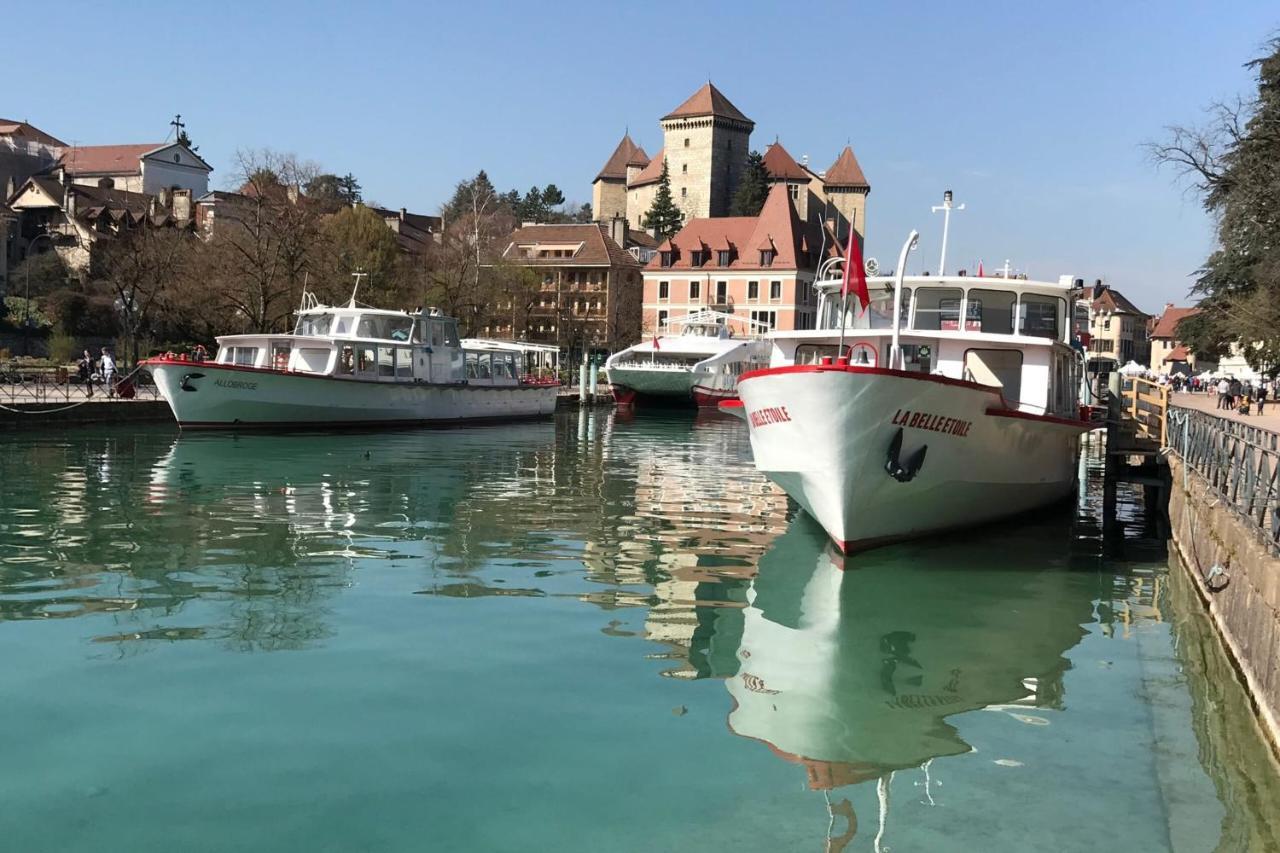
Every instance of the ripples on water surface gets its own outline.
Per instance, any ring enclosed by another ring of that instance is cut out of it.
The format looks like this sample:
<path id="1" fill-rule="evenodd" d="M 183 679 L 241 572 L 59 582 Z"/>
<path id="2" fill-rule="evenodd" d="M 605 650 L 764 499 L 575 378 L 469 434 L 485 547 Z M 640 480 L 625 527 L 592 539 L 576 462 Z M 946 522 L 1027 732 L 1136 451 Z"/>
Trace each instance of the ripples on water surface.
<path id="1" fill-rule="evenodd" d="M 819 529 L 752 469 L 745 432 L 735 420 L 592 414 L 535 424 L 445 431 L 293 436 L 185 436 L 160 428 L 5 435 L 0 450 L 0 708 L 0 834 L 6 850 L 1097 850 L 1275 850 L 1280 790 L 1241 693 L 1180 573 L 1170 572 L 1135 503 L 1124 506 L 1130 538 L 1105 544 L 1097 525 L 1096 469 L 1081 463 L 1088 484 L 1075 508 L 975 534 L 878 550 L 839 567 Z"/>

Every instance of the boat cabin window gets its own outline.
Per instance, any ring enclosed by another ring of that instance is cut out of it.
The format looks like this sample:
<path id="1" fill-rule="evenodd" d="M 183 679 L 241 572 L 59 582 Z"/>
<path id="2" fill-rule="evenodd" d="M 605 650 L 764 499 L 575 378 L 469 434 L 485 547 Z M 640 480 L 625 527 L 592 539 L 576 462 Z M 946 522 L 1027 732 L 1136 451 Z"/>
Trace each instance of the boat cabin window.
<path id="1" fill-rule="evenodd" d="M 460 346 L 457 331 L 457 323 L 455 319 L 449 318 L 443 318 L 439 321 L 443 327 L 445 345 L 451 347 L 456 347 Z"/>
<path id="2" fill-rule="evenodd" d="M 352 346 L 342 346 L 338 363 L 336 367 L 336 373 L 343 375 L 350 375 L 354 373 L 355 367 L 355 352 Z"/>
<path id="3" fill-rule="evenodd" d="M 1024 335 L 1060 339 L 1066 303 L 1060 298 L 1024 293 L 1019 304 L 1019 333 Z"/>
<path id="4" fill-rule="evenodd" d="M 872 290 L 869 294 L 871 298 L 867 310 L 862 312 L 855 298 L 849 298 L 846 328 L 890 329 L 893 325 L 894 288 L 887 286 L 883 288 Z M 901 326 L 906 328 L 911 304 L 912 289 L 904 288 L 900 311 Z M 829 324 L 828 328 L 839 328 L 838 309 L 833 314 L 835 321 Z M 841 298 L 838 291 L 830 297 L 835 305 L 840 304 Z"/>
<path id="5" fill-rule="evenodd" d="M 328 336 L 334 318 L 333 314 L 322 314 L 320 315 L 304 315 L 299 317 L 296 334 L 303 336 Z"/>
<path id="6" fill-rule="evenodd" d="M 303 371 L 314 373 L 321 373 L 327 370 L 330 351 L 328 348 L 304 348 L 299 348 L 296 368 Z"/>
<path id="7" fill-rule="evenodd" d="M 515 353 L 507 353 L 502 356 L 503 371 L 499 371 L 499 375 L 505 378 L 516 380 L 518 376 Z"/>
<path id="8" fill-rule="evenodd" d="M 1017 299 L 1016 294 L 1012 292 L 984 289 L 971 289 L 968 293 L 969 306 L 966 330 L 991 334 L 1013 334 L 1013 320 Z"/>
<path id="9" fill-rule="evenodd" d="M 272 357 L 270 366 L 277 370 L 283 370 L 288 369 L 292 347 L 287 343 L 274 342 L 271 347 Z"/>
<path id="10" fill-rule="evenodd" d="M 412 350 L 407 347 L 395 347 L 395 375 L 397 379 L 413 379 L 413 369 Z"/>
<path id="11" fill-rule="evenodd" d="M 998 386 L 1002 389 L 1002 395 L 1010 405 L 1016 406 L 1020 400 L 1020 388 L 1022 375 L 1023 355 L 1020 350 L 990 349 L 968 349 L 965 354 L 965 379 L 985 385 Z"/>
<path id="12" fill-rule="evenodd" d="M 232 347 L 232 362 L 237 365 L 246 366 L 254 366 L 257 360 L 258 352 L 258 347 Z"/>
<path id="13" fill-rule="evenodd" d="M 838 350 L 837 345 L 815 344 L 801 344 L 795 349 L 794 364 L 803 365 L 820 364 L 823 357 L 829 357 L 835 360 Z M 846 345 L 843 350 L 845 358 L 849 356 L 850 346 Z"/>
<path id="14" fill-rule="evenodd" d="M 358 351 L 357 369 L 359 372 L 370 374 L 376 372 L 376 352 L 374 347 L 360 347 Z"/>
<path id="15" fill-rule="evenodd" d="M 958 329 L 960 304 L 963 292 L 960 288 L 921 287 L 916 290 L 914 304 L 914 318 L 912 328 L 919 330 L 937 331 Z"/>
<path id="16" fill-rule="evenodd" d="M 394 377 L 394 352 L 395 348 L 386 346 L 381 346 L 377 348 L 378 357 L 377 366 L 377 373 L 380 378 L 387 378 Z"/>
<path id="17" fill-rule="evenodd" d="M 347 316 L 342 316 L 337 319 L 336 324 L 333 329 L 333 334 L 339 336 L 344 336 L 349 334 L 351 330 L 351 322 L 352 318 Z"/>
<path id="18" fill-rule="evenodd" d="M 360 316 L 357 332 L 357 337 L 409 342 L 412 333 L 414 318 L 406 316 L 378 315 L 366 315 Z"/>

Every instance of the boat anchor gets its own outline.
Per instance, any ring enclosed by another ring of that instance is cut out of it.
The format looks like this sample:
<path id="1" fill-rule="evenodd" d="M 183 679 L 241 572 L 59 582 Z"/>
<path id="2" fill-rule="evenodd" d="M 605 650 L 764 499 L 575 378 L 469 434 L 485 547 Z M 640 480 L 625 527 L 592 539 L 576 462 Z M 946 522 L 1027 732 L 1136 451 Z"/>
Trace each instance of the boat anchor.
<path id="1" fill-rule="evenodd" d="M 197 391 L 197 388 L 188 384 L 188 380 L 193 379 L 199 379 L 204 377 L 204 374 L 196 372 L 194 373 L 188 373 L 183 375 L 180 382 L 180 388 L 184 391 Z"/>
<path id="2" fill-rule="evenodd" d="M 885 471 L 896 480 L 903 483 L 911 481 L 918 473 L 923 465 L 927 451 L 927 445 L 923 445 L 908 458 L 905 463 L 900 461 L 900 457 L 903 439 L 903 428 L 899 427 L 888 448 L 885 466 Z"/>

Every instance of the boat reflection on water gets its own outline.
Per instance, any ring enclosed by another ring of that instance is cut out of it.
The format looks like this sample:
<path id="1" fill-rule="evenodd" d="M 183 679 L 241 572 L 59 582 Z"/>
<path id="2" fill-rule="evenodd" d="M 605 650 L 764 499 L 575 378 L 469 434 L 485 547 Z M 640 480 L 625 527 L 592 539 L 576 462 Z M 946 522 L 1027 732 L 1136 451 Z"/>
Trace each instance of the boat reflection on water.
<path id="1" fill-rule="evenodd" d="M 929 764 L 933 759 L 972 751 L 949 718 L 976 709 L 995 709 L 1032 724 L 1048 722 L 1030 710 L 1062 707 L 1064 674 L 1071 664 L 1062 656 L 1085 636 L 1081 625 L 1092 620 L 1093 582 L 1089 576 L 1066 569 L 1067 549 L 1056 538 L 1070 536 L 1068 524 L 1034 524 L 992 549 L 991 542 L 930 544 L 863 554 L 844 571 L 817 524 L 799 516 L 762 560 L 742 610 L 724 611 L 711 642 L 711 665 L 724 677 L 734 703 L 727 722 L 734 734 L 763 742 L 777 756 L 804 767 L 810 789 L 823 791 L 875 780 L 882 833 L 887 814 L 889 778 L 895 771 L 922 767 L 925 796 L 932 798 Z M 853 807 L 847 800 L 833 807 L 832 817 L 847 817 L 846 842 L 857 828 Z"/>

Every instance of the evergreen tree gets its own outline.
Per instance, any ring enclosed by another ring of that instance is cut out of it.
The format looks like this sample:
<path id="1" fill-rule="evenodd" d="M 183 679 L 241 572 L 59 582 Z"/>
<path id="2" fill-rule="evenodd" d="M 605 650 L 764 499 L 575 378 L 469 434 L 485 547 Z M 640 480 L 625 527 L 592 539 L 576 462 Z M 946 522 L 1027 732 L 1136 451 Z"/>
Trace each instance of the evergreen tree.
<path id="1" fill-rule="evenodd" d="M 344 176 L 337 180 L 338 197 L 346 204 L 354 204 L 363 202 L 362 193 L 362 188 L 353 174 L 349 172 Z"/>
<path id="2" fill-rule="evenodd" d="M 765 202 L 769 191 L 769 174 L 764 164 L 763 156 L 757 151 L 751 151 L 748 156 L 742 180 L 733 198 L 731 212 L 732 216 L 758 216 Z"/>
<path id="3" fill-rule="evenodd" d="M 669 238 L 679 231 L 684 219 L 683 214 L 674 202 L 671 191 L 668 162 L 664 159 L 659 184 L 652 204 L 643 221 L 644 227 L 649 229 L 658 240 Z"/>
<path id="4" fill-rule="evenodd" d="M 546 220 L 547 209 L 542 190 L 533 185 L 522 199 L 519 208 L 519 219 L 524 222 L 542 222 Z"/>
<path id="5" fill-rule="evenodd" d="M 548 209 L 559 207 L 565 203 L 565 197 L 555 184 L 549 183 L 543 190 L 541 194 L 541 198 L 543 206 Z"/>
<path id="6" fill-rule="evenodd" d="M 461 181 L 457 184 L 452 198 L 441 208 L 441 214 L 447 225 L 463 217 L 472 215 L 474 201 L 477 208 L 487 206 L 491 209 L 498 197 L 492 183 L 483 169 L 473 179 Z"/>

